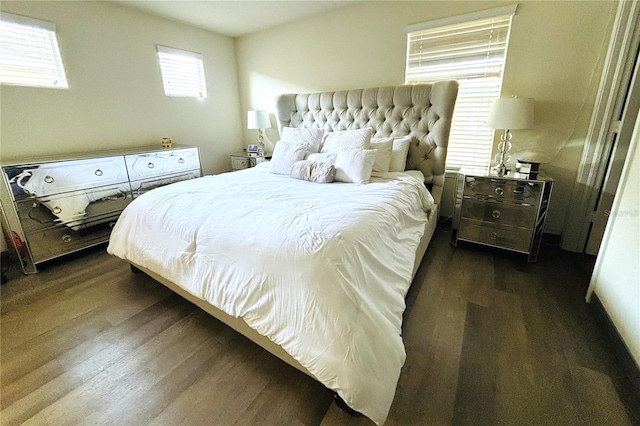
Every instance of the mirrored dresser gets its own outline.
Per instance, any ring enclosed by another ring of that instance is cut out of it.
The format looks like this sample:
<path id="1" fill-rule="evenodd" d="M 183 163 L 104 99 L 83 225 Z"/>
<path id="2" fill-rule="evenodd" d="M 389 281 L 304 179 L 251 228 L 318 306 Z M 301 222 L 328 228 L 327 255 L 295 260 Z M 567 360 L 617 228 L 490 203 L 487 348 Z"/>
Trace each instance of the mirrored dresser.
<path id="1" fill-rule="evenodd" d="M 532 179 L 509 176 L 500 177 L 468 172 L 463 169 L 458 174 L 455 195 L 455 207 L 452 227 L 451 244 L 457 246 L 459 241 L 476 243 L 526 254 L 529 262 L 535 262 L 537 259 L 553 183 L 553 179 L 540 175 Z"/>
<path id="2" fill-rule="evenodd" d="M 174 146 L 170 148 L 151 147 L 42 158 L 2 163 L 0 198 L 2 213 L 2 227 L 7 243 L 13 250 L 24 273 L 35 273 L 43 262 L 108 241 L 111 230 L 123 209 L 135 198 L 152 189 L 172 183 L 202 176 L 198 147 Z"/>

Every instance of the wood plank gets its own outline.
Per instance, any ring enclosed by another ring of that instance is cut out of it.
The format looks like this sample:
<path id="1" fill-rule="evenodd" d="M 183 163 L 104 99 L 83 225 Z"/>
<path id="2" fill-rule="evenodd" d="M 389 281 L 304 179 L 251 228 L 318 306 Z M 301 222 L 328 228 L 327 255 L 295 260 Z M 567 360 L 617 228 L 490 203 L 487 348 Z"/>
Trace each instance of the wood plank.
<path id="1" fill-rule="evenodd" d="M 419 287 L 412 288 L 411 292 L 419 290 L 419 296 L 412 296 L 411 305 L 406 312 L 403 330 L 403 337 L 407 351 L 407 360 L 403 368 L 389 420 L 400 424 L 430 422 L 447 425 L 453 418 L 456 388 L 465 327 L 467 304 L 472 300 L 485 304 L 489 303 L 487 295 L 479 293 L 493 286 L 493 257 L 484 253 L 477 254 L 471 251 L 457 250 L 447 243 L 450 234 L 436 231 L 434 242 L 441 249 L 428 252 L 425 260 L 429 264 L 424 283 Z M 460 268 L 461 263 L 468 267 Z"/>
<path id="2" fill-rule="evenodd" d="M 57 401 L 75 390 L 129 353 L 188 313 L 188 309 L 193 309 L 192 305 L 177 296 L 170 296 L 128 320 L 104 334 L 88 340 L 83 344 L 64 354 L 61 359 L 53 360 L 62 366 L 63 373 L 44 383 L 34 391 L 10 405 L 2 404 L 2 420 L 8 424 L 18 424 L 55 405 Z M 60 415 L 70 415 L 75 412 L 83 413 L 84 410 L 61 411 Z M 77 406 L 82 406 L 79 400 L 71 400 Z M 169 305 L 172 309 L 168 310 Z"/>

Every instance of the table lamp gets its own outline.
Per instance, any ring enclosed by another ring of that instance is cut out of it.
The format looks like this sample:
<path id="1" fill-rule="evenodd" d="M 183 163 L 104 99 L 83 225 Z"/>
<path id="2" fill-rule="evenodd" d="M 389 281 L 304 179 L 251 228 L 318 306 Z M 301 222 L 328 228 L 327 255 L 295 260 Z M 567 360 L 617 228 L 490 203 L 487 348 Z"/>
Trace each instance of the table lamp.
<path id="1" fill-rule="evenodd" d="M 263 158 L 264 154 L 264 139 L 263 130 L 271 128 L 271 124 L 268 111 L 262 110 L 255 110 L 253 111 L 248 111 L 247 122 L 247 129 L 254 130 L 258 130 L 257 142 L 258 148 L 258 156 Z"/>
<path id="2" fill-rule="evenodd" d="M 492 174 L 502 177 L 508 174 L 510 170 L 505 163 L 509 161 L 510 157 L 509 152 L 511 148 L 511 141 L 512 135 L 510 130 L 517 129 L 526 129 L 532 127 L 533 123 L 533 100 L 529 98 L 523 98 L 514 97 L 510 98 L 501 98 L 495 99 L 490 110 L 486 125 L 493 129 L 503 129 L 504 133 L 501 137 L 501 141 L 498 147 L 500 151 L 496 158 L 499 162 L 491 170 Z"/>

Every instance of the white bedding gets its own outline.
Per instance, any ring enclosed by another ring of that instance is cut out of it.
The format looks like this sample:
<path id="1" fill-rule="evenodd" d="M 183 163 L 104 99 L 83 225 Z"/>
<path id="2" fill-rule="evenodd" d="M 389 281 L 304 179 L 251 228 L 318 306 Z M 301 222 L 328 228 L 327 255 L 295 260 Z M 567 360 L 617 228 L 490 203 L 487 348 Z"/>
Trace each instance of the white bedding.
<path id="1" fill-rule="evenodd" d="M 111 235 L 108 252 L 157 273 L 234 317 L 241 317 L 248 325 L 278 344 L 304 366 L 322 383 L 339 394 L 348 405 L 379 424 L 384 422 L 390 408 L 405 355 L 401 334 L 402 316 L 405 309 L 405 296 L 411 281 L 415 252 L 423 232 L 433 200 L 421 181 L 405 173 L 376 174 L 367 185 L 338 183 L 318 184 L 269 173 L 264 165 L 250 169 L 186 181 L 155 189 L 134 200 L 121 215 Z"/>

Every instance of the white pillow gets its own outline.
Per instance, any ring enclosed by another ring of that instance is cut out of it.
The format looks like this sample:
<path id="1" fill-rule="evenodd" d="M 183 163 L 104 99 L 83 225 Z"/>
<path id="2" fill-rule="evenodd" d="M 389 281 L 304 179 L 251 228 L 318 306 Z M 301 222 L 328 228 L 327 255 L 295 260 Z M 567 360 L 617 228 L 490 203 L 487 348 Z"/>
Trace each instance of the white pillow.
<path id="1" fill-rule="evenodd" d="M 375 163 L 373 167 L 373 172 L 389 172 L 389 168 L 391 161 L 393 142 L 393 137 L 384 138 L 372 139 L 370 145 L 370 149 L 377 149 L 376 159 Z"/>
<path id="2" fill-rule="evenodd" d="M 404 172 L 406 167 L 407 157 L 410 145 L 411 140 L 411 136 L 408 135 L 403 137 L 398 138 L 394 138 L 393 144 L 390 164 L 389 168 L 389 172 Z"/>
<path id="3" fill-rule="evenodd" d="M 282 129 L 281 140 L 285 141 L 301 143 L 307 145 L 308 145 L 308 153 L 315 153 L 320 152 L 324 130 L 317 128 L 299 128 L 285 127 Z"/>
<path id="4" fill-rule="evenodd" d="M 271 173 L 289 175 L 290 170 L 292 165 L 296 162 L 304 159 L 307 153 L 308 146 L 303 143 L 297 143 L 281 140 L 276 142 L 270 163 L 269 170 Z"/>
<path id="5" fill-rule="evenodd" d="M 363 128 L 363 129 L 339 131 L 328 133 L 325 138 L 320 152 L 325 153 L 336 153 L 342 149 L 369 149 L 371 137 L 373 133 L 373 129 L 369 128 Z"/>
<path id="6" fill-rule="evenodd" d="M 313 153 L 308 155 L 307 156 L 306 160 L 311 160 L 311 161 L 327 163 L 327 164 L 334 165 L 336 160 L 336 154 L 320 153 Z"/>
<path id="7" fill-rule="evenodd" d="M 376 150 L 354 149 L 345 149 L 338 152 L 335 165 L 336 172 L 334 181 L 356 183 L 368 183 L 376 157 Z"/>

